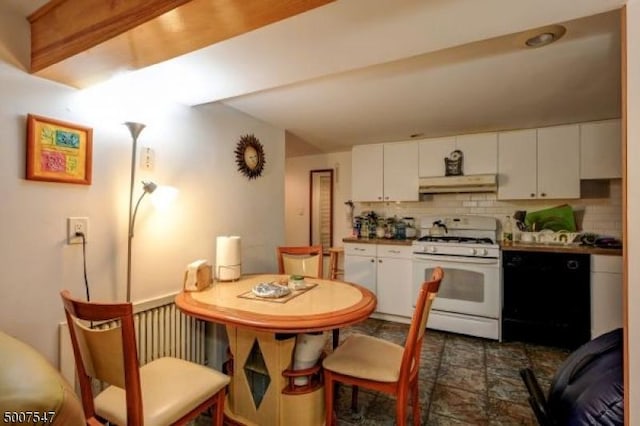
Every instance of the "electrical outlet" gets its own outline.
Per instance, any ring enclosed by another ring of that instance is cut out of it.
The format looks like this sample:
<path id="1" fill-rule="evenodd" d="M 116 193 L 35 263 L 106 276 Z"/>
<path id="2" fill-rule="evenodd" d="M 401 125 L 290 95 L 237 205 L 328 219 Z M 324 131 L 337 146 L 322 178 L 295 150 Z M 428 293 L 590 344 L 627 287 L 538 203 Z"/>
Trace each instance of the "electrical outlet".
<path id="1" fill-rule="evenodd" d="M 67 220 L 67 244 L 80 244 L 84 241 L 81 236 L 76 236 L 76 233 L 79 232 L 83 233 L 85 242 L 89 241 L 88 240 L 88 217 L 68 217 Z"/>

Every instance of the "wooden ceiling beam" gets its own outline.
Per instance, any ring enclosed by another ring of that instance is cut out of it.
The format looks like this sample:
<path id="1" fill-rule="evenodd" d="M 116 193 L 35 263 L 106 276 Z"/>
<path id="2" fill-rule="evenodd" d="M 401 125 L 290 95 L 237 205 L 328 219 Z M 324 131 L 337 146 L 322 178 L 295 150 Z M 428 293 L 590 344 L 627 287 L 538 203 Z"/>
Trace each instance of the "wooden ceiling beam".
<path id="1" fill-rule="evenodd" d="M 59 0 L 52 0 L 28 17 L 31 27 L 31 73 L 75 87 L 82 88 L 107 79 L 121 71 L 138 69 L 179 56 L 329 3 L 336 0 Z"/>

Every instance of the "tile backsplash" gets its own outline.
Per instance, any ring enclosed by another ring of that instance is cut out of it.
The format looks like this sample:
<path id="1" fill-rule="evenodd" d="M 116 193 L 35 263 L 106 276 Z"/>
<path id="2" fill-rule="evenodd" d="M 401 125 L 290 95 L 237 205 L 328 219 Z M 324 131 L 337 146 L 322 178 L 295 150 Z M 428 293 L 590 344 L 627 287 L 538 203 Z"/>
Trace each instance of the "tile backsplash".
<path id="1" fill-rule="evenodd" d="M 422 195 L 423 199 L 419 202 L 383 203 L 355 203 L 355 214 L 368 210 L 372 210 L 387 217 L 415 217 L 417 226 L 420 217 L 424 215 L 439 214 L 468 214 L 488 216 L 493 216 L 502 222 L 507 215 L 512 216 L 515 211 L 519 210 L 534 211 L 565 204 L 571 205 L 575 212 L 578 231 L 593 232 L 598 234 L 622 238 L 622 190 L 620 178 L 608 181 L 582 181 L 581 193 L 583 198 L 570 200 L 513 200 L 507 201 L 497 200 L 497 193 L 434 194 L 430 195 Z"/>

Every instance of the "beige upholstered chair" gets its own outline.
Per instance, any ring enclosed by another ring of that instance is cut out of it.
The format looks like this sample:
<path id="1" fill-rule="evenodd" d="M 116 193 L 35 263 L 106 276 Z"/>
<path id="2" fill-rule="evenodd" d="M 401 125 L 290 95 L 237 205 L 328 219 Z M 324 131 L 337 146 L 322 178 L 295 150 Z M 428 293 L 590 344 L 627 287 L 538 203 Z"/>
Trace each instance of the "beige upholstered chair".
<path id="1" fill-rule="evenodd" d="M 323 274 L 323 250 L 321 245 L 316 246 L 283 246 L 277 247 L 277 251 L 278 269 L 280 274 L 292 274 L 318 278 L 322 278 Z"/>
<path id="2" fill-rule="evenodd" d="M 87 424 L 101 424 L 104 420 L 113 424 L 135 426 L 143 425 L 154 426 L 174 424 L 183 424 L 196 417 L 205 410 L 215 406 L 215 411 L 212 415 L 214 425 L 222 425 L 225 394 L 226 387 L 230 380 L 228 376 L 204 366 L 171 357 L 159 358 L 139 368 L 131 303 L 104 303 L 84 302 L 72 298 L 69 292 L 65 290 L 61 294 L 70 331 L 85 416 Z M 120 321 L 120 326 L 104 330 L 89 327 L 80 321 L 102 322 L 116 319 Z M 91 377 L 111 385 L 94 396 L 91 384 Z"/>
<path id="3" fill-rule="evenodd" d="M 334 424 L 334 415 L 333 408 L 335 384 L 339 382 L 352 385 L 355 393 L 354 398 L 357 398 L 357 387 L 363 387 L 395 395 L 396 399 L 396 425 L 406 425 L 406 409 L 409 395 L 413 409 L 413 425 L 420 425 L 420 412 L 418 400 L 418 378 L 421 349 L 428 316 L 433 301 L 437 294 L 443 275 L 442 268 L 436 267 L 429 281 L 422 284 L 404 348 L 403 346 L 378 338 L 358 334 L 350 336 L 328 356 L 323 361 L 325 389 L 326 425 Z"/>
<path id="4" fill-rule="evenodd" d="M 7 424 L 44 424 L 58 426 L 80 426 L 85 424 L 82 406 L 79 399 L 70 385 L 54 367 L 42 355 L 29 345 L 0 331 L 0 412 L 3 417 L 3 422 Z"/>

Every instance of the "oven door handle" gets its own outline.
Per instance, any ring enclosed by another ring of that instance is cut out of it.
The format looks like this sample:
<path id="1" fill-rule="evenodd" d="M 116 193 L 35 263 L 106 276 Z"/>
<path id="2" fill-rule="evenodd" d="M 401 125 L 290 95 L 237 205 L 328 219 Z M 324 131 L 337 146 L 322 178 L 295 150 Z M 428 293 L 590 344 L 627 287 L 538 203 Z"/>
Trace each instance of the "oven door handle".
<path id="1" fill-rule="evenodd" d="M 480 258 L 455 256 L 437 255 L 415 255 L 413 259 L 415 261 L 430 261 L 438 263 L 439 262 L 446 262 L 458 264 L 483 264 L 487 265 L 492 264 L 498 264 L 499 260 L 496 258 Z"/>

